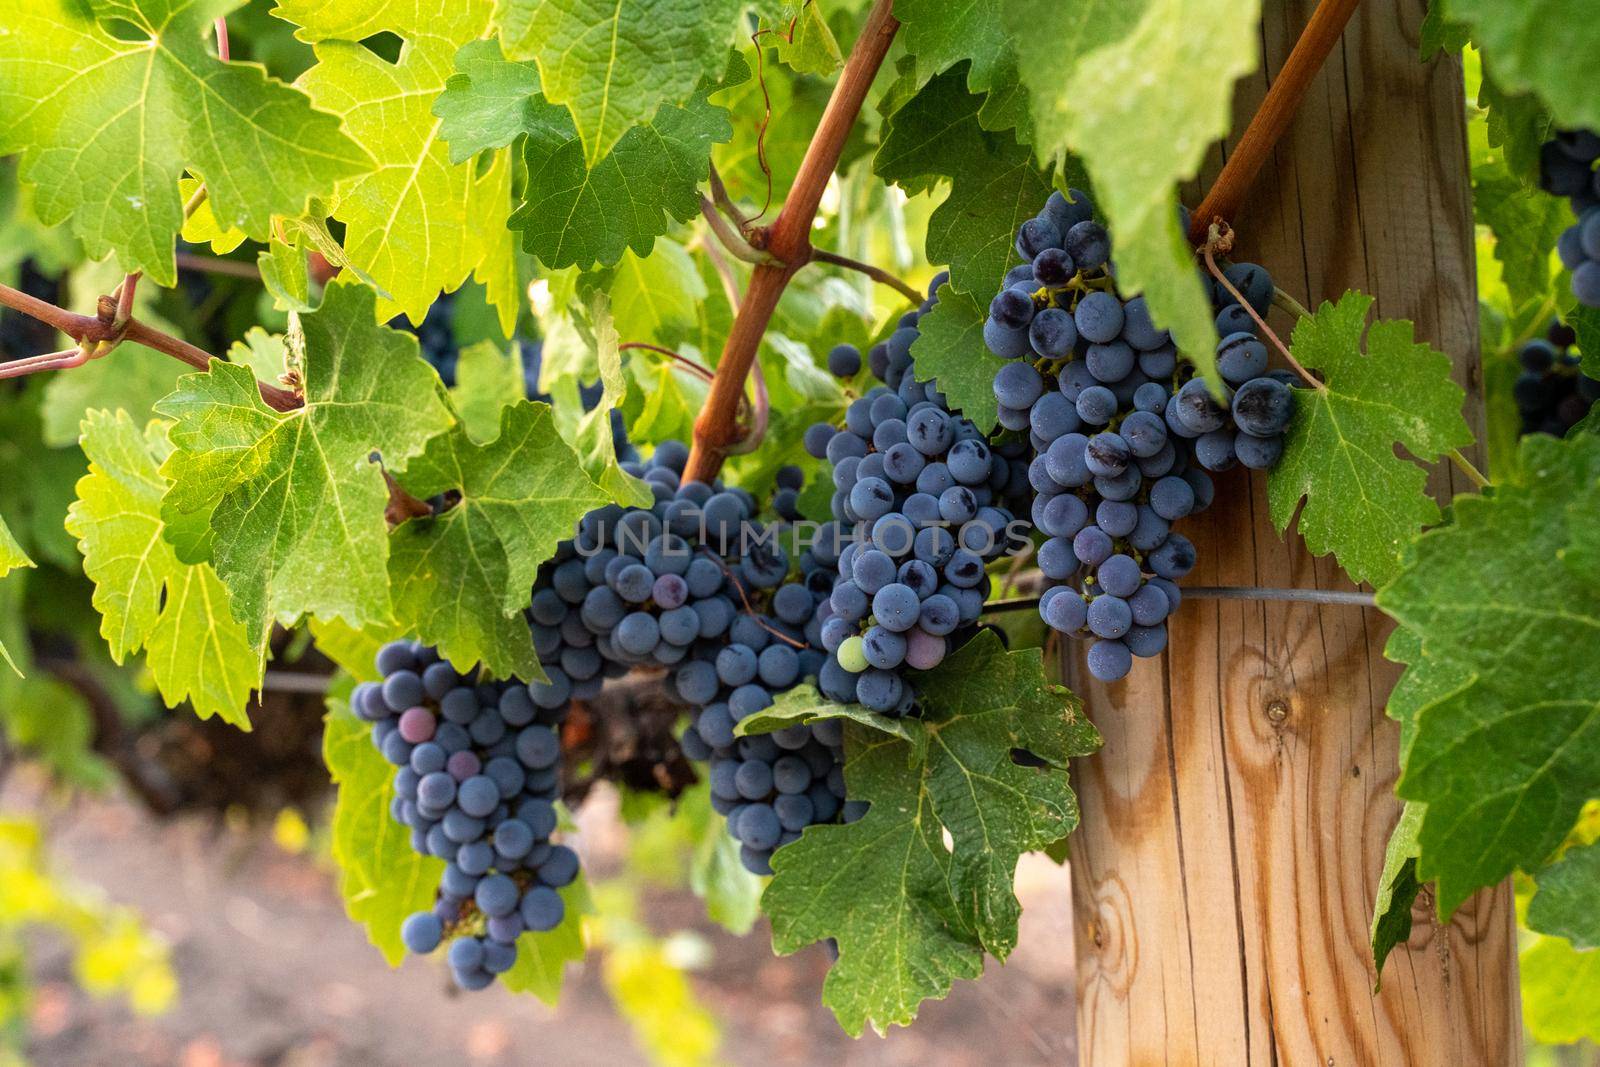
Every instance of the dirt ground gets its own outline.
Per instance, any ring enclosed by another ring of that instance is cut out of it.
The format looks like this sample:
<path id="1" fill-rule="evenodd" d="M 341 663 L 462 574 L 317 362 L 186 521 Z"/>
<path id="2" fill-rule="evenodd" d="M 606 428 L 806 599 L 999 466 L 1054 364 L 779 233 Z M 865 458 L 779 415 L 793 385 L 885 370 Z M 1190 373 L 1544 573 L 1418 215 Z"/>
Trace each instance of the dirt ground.
<path id="1" fill-rule="evenodd" d="M 65 949 L 45 938 L 36 945 L 31 1057 L 38 1067 L 376 1067 L 648 1064 L 602 989 L 596 967 L 572 969 L 558 1009 L 496 987 L 482 993 L 456 994 L 436 961 L 414 959 L 392 971 L 344 914 L 331 875 L 312 855 L 286 853 L 265 835 L 233 832 L 194 818 L 157 822 L 129 802 L 87 802 L 48 817 L 55 864 L 60 873 L 101 888 L 110 899 L 137 907 L 170 942 L 182 993 L 172 1012 L 152 1020 L 135 1017 L 122 1004 L 90 1000 L 71 984 Z M 658 933 L 692 929 L 711 945 L 711 960 L 694 976 L 697 990 L 724 1030 L 719 1062 L 754 1065 L 1030 1065 L 1074 1062 L 1071 929 L 1067 873 L 1043 857 L 1026 857 L 1017 880 L 1024 911 L 1019 949 L 1003 968 L 992 962 L 981 981 L 959 983 L 947 1001 L 926 1004 L 915 1027 L 852 1041 L 818 1002 L 827 959 L 818 948 L 785 959 L 774 958 L 764 925 L 738 939 L 707 922 L 698 901 L 684 893 L 650 897 L 643 916 Z M 606 803 L 589 804 L 576 845 L 591 872 L 614 867 L 615 824 Z M 13 788 L 0 801 L 11 812 L 34 805 Z"/>

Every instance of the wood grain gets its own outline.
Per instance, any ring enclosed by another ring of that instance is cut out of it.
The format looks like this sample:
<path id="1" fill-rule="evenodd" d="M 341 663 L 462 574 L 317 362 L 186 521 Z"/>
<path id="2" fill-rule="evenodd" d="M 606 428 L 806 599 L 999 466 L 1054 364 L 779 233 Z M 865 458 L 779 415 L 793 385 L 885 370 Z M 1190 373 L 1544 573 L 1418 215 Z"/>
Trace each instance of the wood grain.
<path id="1" fill-rule="evenodd" d="M 1106 739 L 1104 751 L 1073 766 L 1084 818 L 1071 842 L 1082 1064 L 1506 1066 L 1521 1061 L 1512 903 L 1506 885 L 1480 894 L 1441 929 L 1422 900 L 1412 941 L 1391 957 L 1377 996 L 1366 934 L 1386 840 L 1396 820 L 1397 729 L 1382 711 L 1398 670 L 1380 655 L 1390 627 L 1377 611 L 1283 603 L 1191 600 L 1181 608 L 1164 658 L 1138 664 L 1128 681 L 1107 687 L 1088 680 L 1078 648 L 1065 649 L 1065 668 Z M 1469 398 L 1468 421 L 1482 431 L 1473 244 L 1460 67 L 1452 60 L 1416 61 L 1423 0 L 1363 4 L 1237 218 L 1237 258 L 1262 262 L 1288 292 L 1310 306 L 1357 287 L 1377 297 L 1377 315 L 1414 319 L 1418 336 L 1451 354 Z M 1264 481 L 1237 471 L 1219 477 L 1217 505 L 1185 526 L 1201 553 L 1193 584 L 1351 588 L 1331 558 L 1312 558 L 1297 537 L 1280 538 L 1269 521 Z M 1312 0 L 1265 0 L 1262 33 L 1264 70 L 1238 86 L 1235 129 L 1242 129 L 1311 13 Z M 1472 488 L 1460 474 L 1441 464 L 1431 485 L 1441 499 Z M 1219 170 L 1225 144 L 1202 178 Z"/>

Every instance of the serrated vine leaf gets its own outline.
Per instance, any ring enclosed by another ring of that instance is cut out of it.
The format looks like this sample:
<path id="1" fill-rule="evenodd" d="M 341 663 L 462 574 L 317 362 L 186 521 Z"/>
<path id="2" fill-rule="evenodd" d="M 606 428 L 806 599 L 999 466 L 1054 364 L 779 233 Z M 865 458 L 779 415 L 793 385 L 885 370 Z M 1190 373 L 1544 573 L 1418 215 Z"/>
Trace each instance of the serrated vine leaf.
<path id="1" fill-rule="evenodd" d="M 1600 843 L 1571 847 L 1559 861 L 1537 873 L 1538 890 L 1530 902 L 1527 913 L 1527 926 L 1542 933 L 1564 937 L 1577 949 L 1600 949 Z"/>
<path id="2" fill-rule="evenodd" d="M 628 396 L 627 380 L 622 367 L 619 336 L 604 293 L 595 293 L 589 305 L 589 319 L 602 386 L 602 395 L 592 409 L 585 411 L 566 435 L 584 469 L 596 485 L 612 500 L 626 507 L 650 507 L 654 501 L 653 493 L 644 482 L 621 469 L 612 428 L 611 413 L 625 404 Z"/>
<path id="3" fill-rule="evenodd" d="M 1378 977 L 1374 988 L 1381 987 L 1382 968 L 1393 949 L 1409 940 L 1413 925 L 1412 911 L 1421 885 L 1416 876 L 1416 861 L 1420 848 L 1417 835 L 1425 808 L 1420 804 L 1408 802 L 1403 808 L 1400 820 L 1391 835 L 1386 849 L 1384 865 L 1380 874 L 1370 935 L 1374 961 L 1374 970 Z"/>
<path id="4" fill-rule="evenodd" d="M 521 231 L 524 248 L 552 269 L 616 264 L 627 249 L 644 258 L 673 221 L 685 222 L 698 212 L 697 186 L 707 178 L 712 145 L 733 136 L 726 111 L 706 101 L 716 86 L 704 85 L 683 106 L 665 105 L 647 120 L 631 126 L 601 158 L 589 163 L 568 110 L 547 100 L 534 62 L 507 60 L 494 40 L 465 44 L 456 57 L 456 70 L 434 106 L 453 159 L 462 160 L 481 150 L 506 146 L 521 138 L 527 182 L 509 225 Z"/>
<path id="5" fill-rule="evenodd" d="M 846 720 L 905 741 L 910 747 L 910 759 L 917 762 L 925 751 L 927 735 L 917 720 L 896 719 L 870 710 L 859 704 L 841 705 L 829 701 L 812 685 L 807 683 L 796 686 L 776 697 L 771 705 L 740 720 L 735 727 L 735 735 L 743 737 L 770 733 L 791 726 L 833 718 Z"/>
<path id="6" fill-rule="evenodd" d="M 406 954 L 400 935 L 401 922 L 411 913 L 432 907 L 445 862 L 435 857 L 422 855 L 411 848 L 408 831 L 390 816 L 394 769 L 375 748 L 370 737 L 370 725 L 357 718 L 349 708 L 350 683 L 346 680 L 330 693 L 324 724 L 323 757 L 337 791 L 332 820 L 331 851 L 340 872 L 340 892 L 349 918 L 365 927 L 369 939 L 392 966 L 398 966 Z"/>
<path id="7" fill-rule="evenodd" d="M 684 222 L 698 213 L 697 185 L 707 177 L 712 144 L 730 139 L 733 133 L 726 111 L 708 103 L 704 89 L 682 106 L 663 106 L 650 122 L 634 126 L 599 161 L 586 165 L 580 145 L 568 130 L 542 125 L 531 130 L 523 148 L 528 178 L 522 201 L 509 220 L 512 227 L 522 231 L 522 246 L 551 268 L 615 263 L 628 248 L 640 256 L 649 255 L 656 237 L 666 233 L 672 221 Z"/>
<path id="8" fill-rule="evenodd" d="M 1144 293 L 1153 314 L 1216 390 L 1222 386 L 1213 360 L 1217 339 L 1210 304 L 1195 272 L 1192 250 L 1180 231 L 1175 196 L 1177 184 L 1194 178 L 1212 143 L 1230 130 L 1233 82 L 1257 68 L 1259 0 L 1147 0 L 1130 23 L 1127 6 L 1105 0 L 1053 13 L 1029 23 L 1026 35 L 1037 38 L 1023 48 L 1021 71 L 1039 128 L 1034 145 L 1043 159 L 1076 153 L 1093 179 L 1097 206 L 1110 228 L 1119 282 L 1124 291 Z M 1061 62 L 1071 63 L 1071 75 L 1062 74 Z"/>
<path id="9" fill-rule="evenodd" d="M 493 440 L 500 434 L 502 410 L 525 399 L 526 389 L 520 344 L 502 345 L 492 341 L 481 341 L 460 349 L 456 369 L 456 385 L 449 390 L 452 405 L 471 440 L 479 445 Z"/>
<path id="10" fill-rule="evenodd" d="M 377 161 L 372 171 L 342 185 L 332 214 L 346 225 L 344 245 L 351 260 L 389 294 L 379 305 L 381 319 L 402 311 L 414 323 L 420 323 L 439 292 L 455 290 L 473 274 L 486 286 L 505 335 L 513 333 L 520 298 L 512 238 L 505 228 L 511 201 L 511 160 L 508 153 L 495 153 L 480 170 L 471 162 L 453 163 L 432 106 L 451 73 L 457 48 L 487 28 L 488 5 L 481 0 L 445 7 L 449 15 L 428 14 L 406 5 L 390 5 L 351 28 L 322 22 L 325 11 L 346 6 L 321 4 L 304 13 L 296 3 L 283 17 L 308 19 L 307 32 L 315 34 L 318 63 L 299 79 L 317 105 L 343 118 L 345 131 Z M 368 34 L 384 30 L 397 34 L 406 42 L 396 63 L 387 62 L 346 33 Z"/>
<path id="11" fill-rule="evenodd" d="M 994 375 L 1007 361 L 993 354 L 982 339 L 982 328 L 987 312 L 974 296 L 956 291 L 947 283 L 940 287 L 938 304 L 918 321 L 919 336 L 910 348 L 917 380 L 935 380 L 952 408 L 958 410 L 986 433 L 994 429 L 999 414 L 993 387 Z"/>
<path id="12" fill-rule="evenodd" d="M 772 26 L 778 32 L 764 39 L 763 43 L 772 43 L 780 60 L 798 73 L 831 76 L 843 65 L 843 56 L 836 38 L 828 24 L 822 5 L 808 0 L 793 0 L 783 4 Z"/>
<path id="13" fill-rule="evenodd" d="M 900 0 L 893 11 L 902 24 L 899 37 L 927 73 L 942 72 L 966 61 L 965 86 L 982 100 L 979 116 L 984 129 L 999 130 L 1017 127 L 1024 141 L 1032 136 L 1027 92 L 1020 81 L 1016 51 L 1021 42 L 998 17 L 992 4 L 952 4 L 944 0 Z M 1073 13 L 1056 8 L 1051 11 L 1049 20 L 1070 19 Z"/>
<path id="14" fill-rule="evenodd" d="M 568 109 L 581 143 L 580 162 L 591 167 L 603 160 L 639 120 L 656 114 L 659 107 L 687 101 L 703 78 L 714 76 L 725 63 L 733 38 L 741 0 L 670 0 L 665 4 L 641 0 L 498 0 L 497 17 L 506 54 L 512 58 L 537 60 L 547 99 Z"/>
<path id="15" fill-rule="evenodd" d="M 85 573 L 95 585 L 93 604 L 102 616 L 100 631 L 116 664 L 143 648 L 148 668 L 168 708 L 188 700 L 202 719 L 215 715 L 244 730 L 251 728 L 246 709 L 252 691 L 261 687 L 265 660 L 264 641 L 252 638 L 230 612 L 228 592 L 209 564 L 183 564 L 165 539 L 161 503 L 168 486 L 159 466 L 171 450 L 164 423 L 153 423 L 143 432 L 125 412 L 91 411 L 83 424 L 82 447 L 90 461 L 89 472 L 77 484 L 77 498 L 68 512 L 66 527 L 78 539 Z"/>
<path id="16" fill-rule="evenodd" d="M 1380 320 L 1366 328 L 1372 297 L 1348 291 L 1336 305 L 1327 302 L 1295 327 L 1290 349 L 1302 366 L 1322 372 L 1327 388 L 1296 390 L 1296 412 L 1287 435 L 1283 458 L 1269 479 L 1269 504 L 1274 525 L 1285 531 L 1304 497 L 1298 526 L 1313 554 L 1333 552 L 1351 579 L 1380 585 L 1397 573 L 1404 549 L 1426 525 L 1438 521 L 1440 509 L 1425 490 L 1426 474 L 1419 466 L 1393 455 L 1397 441 L 1421 461 L 1432 462 L 1448 450 L 1471 443 L 1473 437 L 1461 413 L 1465 393 L 1450 378 L 1450 358 L 1427 345 L 1415 343 L 1412 324 L 1405 320 Z"/>
<path id="17" fill-rule="evenodd" d="M 1009 134 L 986 132 L 979 119 L 983 98 L 968 93 L 958 69 L 934 78 L 891 116 L 873 165 L 874 173 L 914 194 L 928 189 L 941 179 L 949 179 L 951 192 L 928 220 L 927 259 L 950 266 L 952 287 L 986 300 L 1000 288 L 1006 271 L 1018 258 L 1012 246 L 1018 225 L 1041 210 L 1052 188 L 1047 178 L 1034 165 L 1032 153 Z"/>
<path id="18" fill-rule="evenodd" d="M 1012 39 L 1020 81 L 1033 89 L 1027 94 L 1034 144 L 1042 165 L 1061 157 L 1069 140 L 1068 119 L 1072 104 L 1064 88 L 1084 58 L 1098 48 L 1122 40 L 1138 22 L 1145 5 L 1141 0 L 1084 0 L 1064 10 L 1053 0 L 1000 0 L 1000 21 Z"/>
<path id="19" fill-rule="evenodd" d="M 813 827 L 773 856 L 774 877 L 762 899 L 779 953 L 790 953 L 813 941 L 833 937 L 840 954 L 824 985 L 824 999 L 848 1033 L 910 1022 L 921 1000 L 946 995 L 955 979 L 981 974 L 985 950 L 1003 959 L 1015 943 L 1018 905 L 1011 886 L 1018 855 L 1063 838 L 1077 823 L 1076 800 L 1066 780 L 1067 759 L 1094 751 L 1099 739 L 1074 697 L 1045 679 L 1039 650 L 1007 654 L 993 635 L 985 632 L 921 678 L 923 717 L 915 727 L 927 731 L 926 759 L 910 763 L 908 742 L 855 724 L 846 724 L 846 781 L 851 796 L 871 803 L 867 815 L 852 824 Z M 1041 770 L 1013 763 L 1012 750 L 1032 751 L 1049 765 Z"/>
<path id="20" fill-rule="evenodd" d="M 1560 235 L 1573 221 L 1566 202 L 1528 186 L 1509 167 L 1503 156 L 1474 165 L 1472 172 L 1475 216 L 1494 233 L 1494 257 L 1502 264 L 1502 277 L 1515 307 L 1550 293 L 1552 252 Z"/>
<path id="21" fill-rule="evenodd" d="M 1586 800 L 1600 794 L 1600 666 L 1592 652 L 1600 635 L 1600 587 L 1577 580 L 1562 557 L 1572 540 L 1575 516 L 1595 513 L 1567 510 L 1575 502 L 1600 506 L 1600 439 L 1586 436 L 1557 441 L 1535 435 L 1523 440 L 1519 471 L 1491 497 L 1456 498 L 1453 524 L 1427 533 L 1417 543 L 1415 560 L 1379 593 L 1379 606 L 1422 642 L 1407 673 L 1445 671 L 1455 683 L 1419 710 L 1397 790 L 1404 798 L 1427 804 L 1419 837 L 1418 877 L 1437 881 L 1439 913 L 1446 916 L 1477 888 L 1498 882 L 1515 868 L 1536 869 L 1560 845 Z"/>
<path id="22" fill-rule="evenodd" d="M 502 411 L 499 435 L 487 445 L 475 445 L 462 426 L 433 439 L 400 479 L 406 489 L 422 500 L 451 490 L 460 494 L 459 503 L 437 515 L 411 519 L 397 527 L 391 536 L 389 565 L 397 615 L 410 631 L 455 663 L 482 662 L 495 676 L 542 677 L 523 612 L 539 565 L 552 556 L 559 542 L 570 537 L 581 515 L 608 502 L 608 496 L 585 474 L 574 453 L 556 431 L 548 405 L 523 401 Z"/>
<path id="23" fill-rule="evenodd" d="M 1600 25 L 1588 0 L 1533 0 L 1523 3 L 1505 3 L 1500 0 L 1449 0 L 1448 17 L 1469 27 L 1474 44 L 1493 61 L 1497 81 L 1510 90 L 1536 93 L 1565 128 L 1600 127 L 1600 98 L 1595 94 L 1587 64 L 1600 48 Z"/>
<path id="24" fill-rule="evenodd" d="M 361 284 L 329 284 L 319 311 L 303 316 L 305 405 L 290 412 L 275 412 L 261 400 L 254 375 L 246 367 L 214 361 L 209 372 L 186 376 L 157 409 L 175 422 L 170 435 L 175 449 L 162 468 L 170 483 L 162 508 L 169 522 L 209 514 L 216 571 L 232 594 L 233 612 L 257 643 L 275 618 L 308 614 L 338 616 L 357 626 L 390 619 L 387 527 L 383 514 L 389 494 L 374 452 L 394 471 L 454 423 L 432 369 L 420 358 L 415 337 L 374 323 L 374 294 Z"/>
<path id="25" fill-rule="evenodd" d="M 338 117 L 316 111 L 303 93 L 266 75 L 259 65 L 219 62 L 203 40 L 211 22 L 238 5 L 237 0 L 191 0 L 185 3 L 138 0 L 93 6 L 58 0 L 8 3 L 0 22 L 0 154 L 22 152 L 22 177 L 36 187 L 34 207 L 45 224 L 68 224 L 95 259 L 114 251 L 123 270 L 143 270 L 162 287 L 176 284 L 174 241 L 184 222 L 178 182 L 187 168 L 204 179 L 216 218 L 260 240 L 268 237 L 273 214 L 300 214 L 310 197 L 329 193 L 337 181 L 362 172 L 372 164 L 366 153 L 340 130 Z"/>
<path id="26" fill-rule="evenodd" d="M 441 122 L 441 135 L 449 143 L 451 161 L 460 164 L 482 150 L 508 147 L 522 134 L 545 126 L 571 134 L 570 116 L 558 105 L 549 103 L 542 95 L 537 63 L 506 59 L 496 39 L 472 41 L 463 45 L 454 57 L 455 70 L 431 108 Z"/>

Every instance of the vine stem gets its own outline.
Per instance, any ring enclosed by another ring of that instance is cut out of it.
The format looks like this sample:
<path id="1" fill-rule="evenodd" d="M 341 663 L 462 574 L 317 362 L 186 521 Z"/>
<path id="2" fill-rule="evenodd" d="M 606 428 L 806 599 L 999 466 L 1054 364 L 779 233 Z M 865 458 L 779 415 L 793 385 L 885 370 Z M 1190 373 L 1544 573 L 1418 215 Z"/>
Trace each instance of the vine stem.
<path id="1" fill-rule="evenodd" d="M 1212 235 L 1202 247 L 1202 254 L 1209 271 L 1248 313 L 1294 371 L 1319 391 L 1326 391 L 1327 385 L 1311 375 L 1294 357 L 1287 346 L 1219 268 L 1214 257 L 1213 248 L 1218 245 L 1224 249 L 1231 246 L 1232 234 L 1226 223 L 1222 221 L 1211 228 Z"/>
<path id="2" fill-rule="evenodd" d="M 619 344 L 618 351 L 645 350 L 668 357 L 698 377 L 708 382 L 712 381 L 715 376 L 713 372 L 699 363 L 671 349 L 650 343 L 630 341 Z"/>
<path id="3" fill-rule="evenodd" d="M 1327 59 L 1359 4 L 1359 0 L 1320 0 L 1285 63 L 1206 196 L 1191 218 L 1189 239 L 1197 245 L 1204 241 L 1214 221 L 1230 219 L 1236 214 L 1262 166 L 1288 128 L 1311 83 Z"/>
<path id="4" fill-rule="evenodd" d="M 811 261 L 820 262 L 859 272 L 876 282 L 894 289 L 914 304 L 920 304 L 924 294 L 908 283 L 887 271 L 868 263 L 833 252 L 819 249 L 812 252 Z"/>
<path id="5" fill-rule="evenodd" d="M 1311 589 L 1213 586 L 1180 587 L 1183 599 L 1212 600 L 1241 600 L 1279 602 L 1296 602 L 1364 607 L 1376 607 L 1375 594 L 1365 592 Z M 986 613 L 1037 607 L 1041 598 L 1036 596 L 999 599 L 983 605 Z"/>
<path id="6" fill-rule="evenodd" d="M 257 280 L 261 279 L 259 270 L 254 264 L 237 260 L 180 251 L 175 254 L 176 267 L 180 270 L 229 276 Z"/>
<path id="7" fill-rule="evenodd" d="M 825 188 L 836 166 L 868 92 L 900 25 L 892 13 L 893 0 L 875 0 L 801 163 L 789 196 L 770 229 L 755 231 L 763 240 L 759 241 L 780 263 L 757 264 L 728 336 L 706 404 L 695 424 L 691 455 L 683 477 L 687 481 L 711 482 L 719 471 L 729 446 L 737 440 L 737 410 L 758 348 L 783 291 L 800 266 L 811 257 L 810 231 Z"/>

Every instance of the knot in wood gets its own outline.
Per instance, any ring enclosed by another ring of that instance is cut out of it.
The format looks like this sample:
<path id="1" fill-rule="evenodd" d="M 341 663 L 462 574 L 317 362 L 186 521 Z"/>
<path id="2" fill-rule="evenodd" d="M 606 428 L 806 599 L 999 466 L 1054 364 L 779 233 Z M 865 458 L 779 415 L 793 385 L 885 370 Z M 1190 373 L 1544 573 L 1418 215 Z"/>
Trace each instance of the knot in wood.
<path id="1" fill-rule="evenodd" d="M 1273 724 L 1280 725 L 1285 722 L 1288 717 L 1290 709 L 1288 704 L 1280 698 L 1275 698 L 1266 705 L 1266 715 Z"/>

